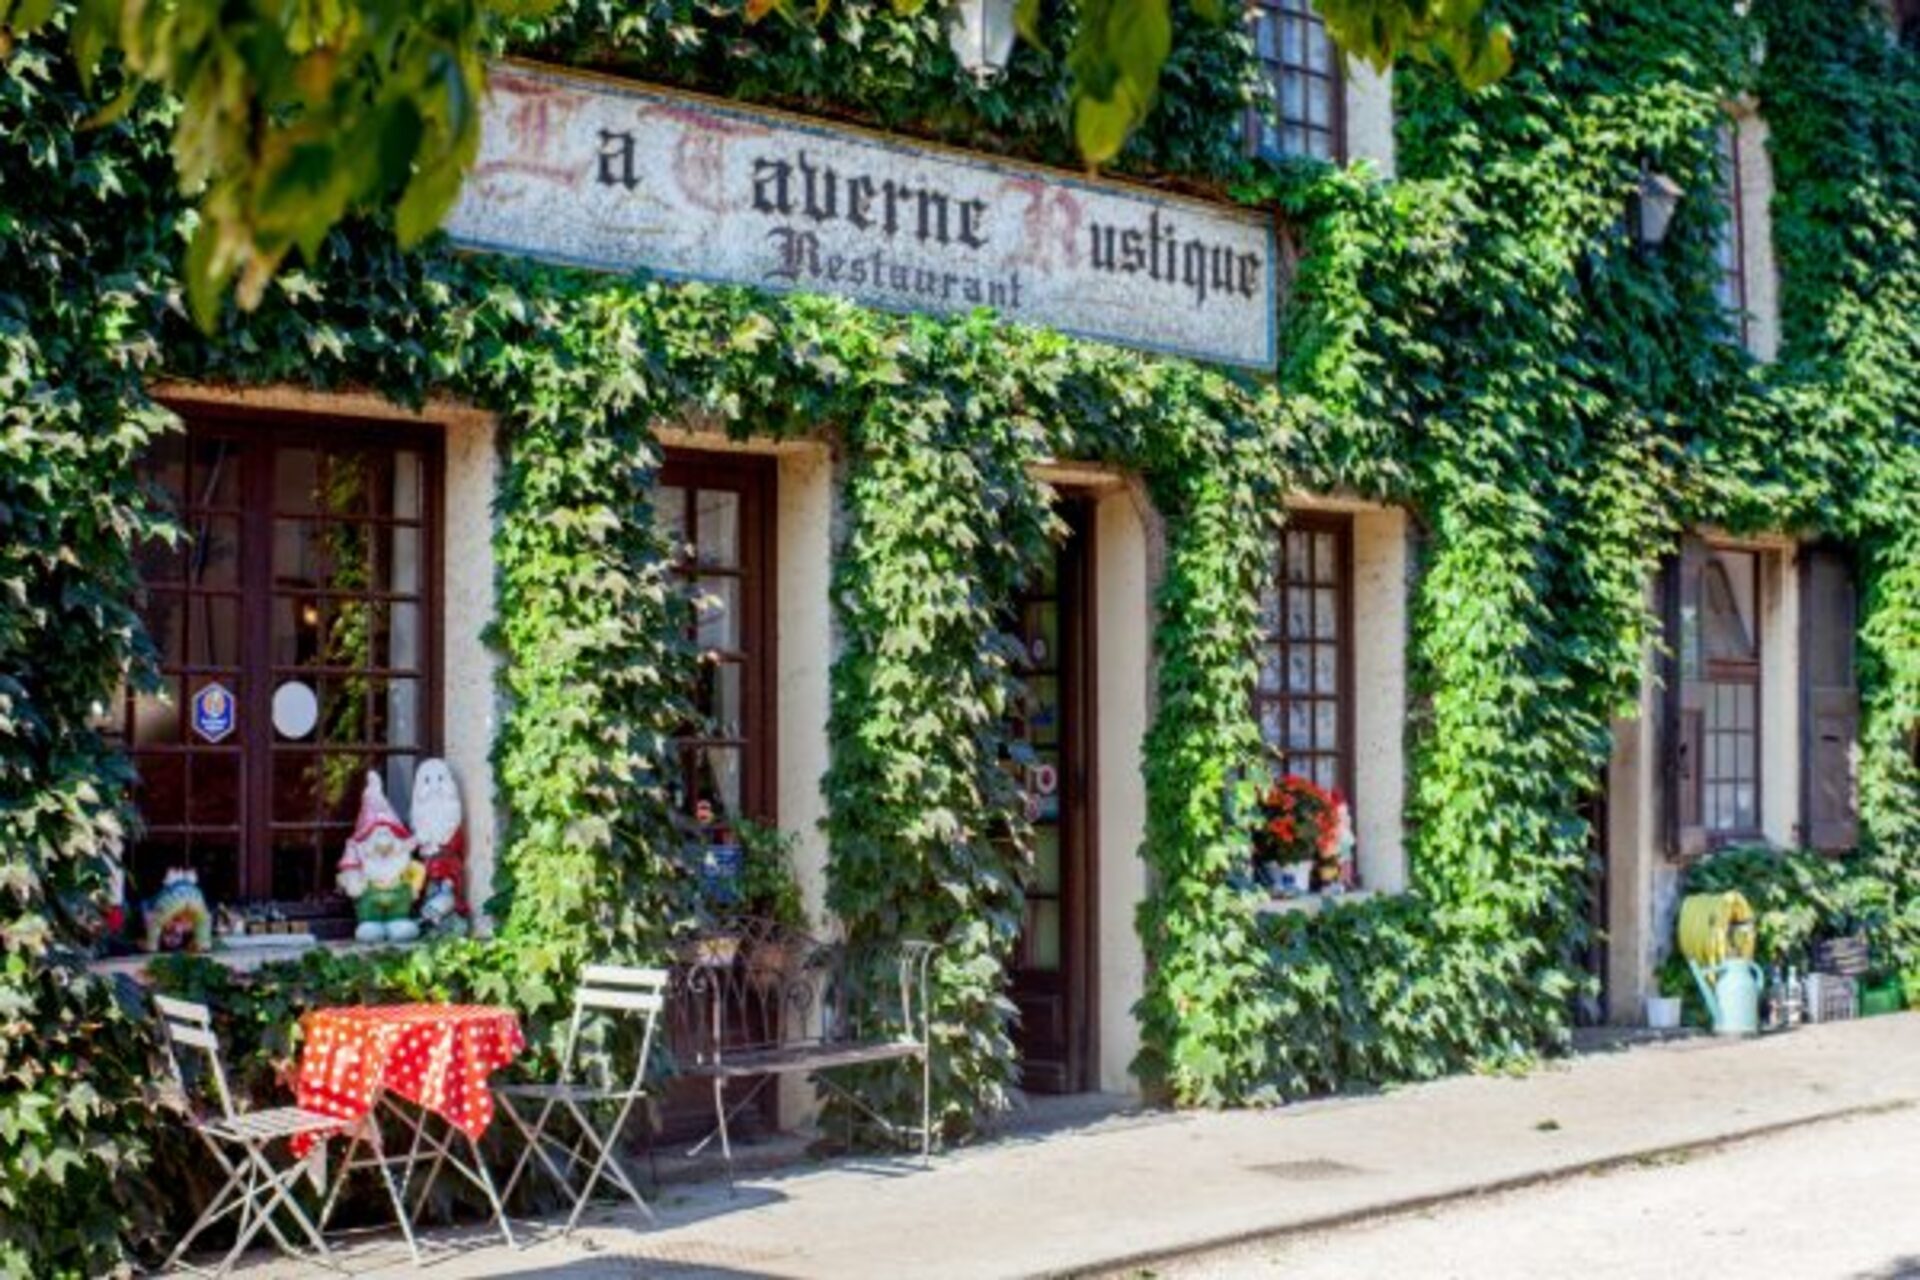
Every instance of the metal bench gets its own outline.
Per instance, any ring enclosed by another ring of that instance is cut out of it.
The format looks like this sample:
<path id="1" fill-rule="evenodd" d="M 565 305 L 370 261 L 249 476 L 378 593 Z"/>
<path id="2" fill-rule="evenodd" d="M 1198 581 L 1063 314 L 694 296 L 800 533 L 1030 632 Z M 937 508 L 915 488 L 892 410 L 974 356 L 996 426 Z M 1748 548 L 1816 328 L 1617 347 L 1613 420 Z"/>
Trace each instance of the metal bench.
<path id="1" fill-rule="evenodd" d="M 711 1080 L 716 1127 L 687 1153 L 695 1156 L 718 1138 L 732 1180 L 733 1158 L 729 1124 L 777 1076 L 804 1073 L 897 1139 L 918 1139 L 923 1161 L 931 1151 L 931 1021 L 927 975 L 936 947 L 923 941 L 861 947 L 841 941 L 824 941 L 760 917 L 724 919 L 683 944 L 670 989 L 670 1041 L 680 1075 Z M 917 1128 L 894 1123 L 851 1090 L 823 1073 L 890 1061 L 918 1061 L 920 1068 L 920 1123 Z M 729 1081 L 754 1081 L 735 1101 L 726 1098 Z"/>

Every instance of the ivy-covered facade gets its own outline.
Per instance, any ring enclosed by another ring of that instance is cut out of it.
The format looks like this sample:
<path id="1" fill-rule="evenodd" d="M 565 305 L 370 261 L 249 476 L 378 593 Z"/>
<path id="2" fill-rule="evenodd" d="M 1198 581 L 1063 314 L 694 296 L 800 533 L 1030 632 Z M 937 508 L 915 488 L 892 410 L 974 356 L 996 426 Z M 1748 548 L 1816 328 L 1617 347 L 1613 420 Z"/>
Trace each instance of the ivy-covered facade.
<path id="1" fill-rule="evenodd" d="M 372 953 L 327 949 L 242 976 L 209 961 L 155 963 L 148 981 L 208 998 L 263 1081 L 300 1008 L 322 1001 L 429 994 L 512 1002 L 543 1025 L 583 956 L 659 956 L 695 911 L 687 816 L 701 804 L 792 830 L 811 914 L 857 938 L 937 940 L 939 1105 L 956 1136 L 1025 1086 L 1132 1087 L 1190 1106 L 1255 1103 L 1524 1061 L 1563 1048 L 1583 1007 L 1626 1019 L 1651 984 L 1674 888 L 1690 866 L 1865 924 L 1888 965 L 1920 965 L 1920 374 L 1920 58 L 1879 0 L 1553 0 L 1513 7 L 1515 70 L 1477 95 L 1424 66 L 1340 77 L 1289 4 L 1221 28 L 1183 10 L 1160 101 L 1113 176 L 1275 216 L 1294 261 L 1272 370 L 1229 370 L 971 316 L 887 314 L 838 299 L 586 271 L 437 245 L 403 255 L 376 218 L 343 234 L 207 337 L 184 317 L 176 270 L 190 215 L 165 148 L 172 104 L 148 99 L 99 128 L 59 31 L 14 43 L 0 78 L 0 1272 L 93 1273 L 149 1246 L 192 1189 L 191 1166 L 160 1115 L 137 988 L 90 965 L 118 865 L 143 897 L 171 859 L 197 860 L 219 896 L 296 898 L 325 890 L 341 820 L 328 799 L 371 767 L 399 794 L 413 759 L 447 756 L 469 795 L 471 894 L 488 900 L 489 936 Z M 959 69 L 938 10 L 848 2 L 809 22 L 746 23 L 735 6 L 565 7 L 509 52 L 1006 157 L 1069 161 L 1059 56 L 1023 45 L 994 79 Z M 1250 781 L 1271 750 L 1352 795 L 1363 892 L 1275 911 L 1249 888 Z M 230 805 L 278 757 L 160 750 L 211 679 L 258 705 L 291 671 L 317 688 L 325 750 L 288 767 L 311 804 L 285 816 Z M 1837 824 L 1848 850 L 1694 859 L 1720 844 L 1831 845 Z M 1729 201 L 1729 151 L 1750 183 Z"/>

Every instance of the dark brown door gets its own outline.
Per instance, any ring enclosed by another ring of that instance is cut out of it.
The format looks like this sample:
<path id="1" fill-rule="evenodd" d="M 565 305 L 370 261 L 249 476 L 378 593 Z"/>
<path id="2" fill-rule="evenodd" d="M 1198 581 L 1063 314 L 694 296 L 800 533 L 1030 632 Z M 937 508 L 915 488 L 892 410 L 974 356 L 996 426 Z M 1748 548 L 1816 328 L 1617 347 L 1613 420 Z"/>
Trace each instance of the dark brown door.
<path id="1" fill-rule="evenodd" d="M 1014 727 L 1016 742 L 1025 745 L 1021 760 L 1034 834 L 1034 866 L 1027 893 L 1025 920 L 1012 970 L 1012 998 L 1019 1015 L 1014 1038 L 1021 1058 L 1021 1087 L 1033 1092 L 1064 1093 L 1087 1089 L 1090 1062 L 1091 810 L 1088 784 L 1091 732 L 1089 616 L 1090 548 L 1087 502 L 1069 499 L 1063 512 L 1072 530 L 1047 571 L 1038 577 L 1020 603 L 1019 629 L 1029 657 L 1026 704 Z"/>

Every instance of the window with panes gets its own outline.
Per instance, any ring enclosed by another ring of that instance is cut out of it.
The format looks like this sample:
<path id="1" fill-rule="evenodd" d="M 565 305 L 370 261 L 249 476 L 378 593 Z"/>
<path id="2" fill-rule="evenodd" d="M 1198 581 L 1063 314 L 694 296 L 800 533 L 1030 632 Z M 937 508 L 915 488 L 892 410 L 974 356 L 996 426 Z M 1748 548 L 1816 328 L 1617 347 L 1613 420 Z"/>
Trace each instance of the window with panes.
<path id="1" fill-rule="evenodd" d="M 1761 564 L 1759 552 L 1710 546 L 1701 579 L 1701 637 L 1705 694 L 1702 733 L 1701 807 L 1704 825 L 1711 836 L 1723 839 L 1756 836 L 1760 834 Z"/>
<path id="2" fill-rule="evenodd" d="M 1344 119 L 1342 81 L 1337 55 L 1323 22 L 1308 0 L 1254 0 L 1250 14 L 1256 51 L 1266 77 L 1267 101 L 1251 110 L 1247 124 L 1250 148 L 1259 155 L 1302 156 L 1337 161 L 1345 159 Z"/>
<path id="3" fill-rule="evenodd" d="M 1733 316 L 1743 337 L 1746 329 L 1745 309 L 1746 305 L 1744 263 L 1743 193 L 1738 151 L 1736 122 L 1727 121 L 1716 134 L 1717 170 L 1724 215 L 1715 240 L 1716 296 L 1723 309 Z"/>
<path id="4" fill-rule="evenodd" d="M 679 770 L 672 782 L 677 808 L 688 817 L 701 819 L 710 840 L 728 840 L 741 819 L 773 821 L 773 692 L 769 676 L 773 655 L 772 592 L 774 471 L 772 459 L 691 454 L 671 455 L 655 495 L 655 519 L 675 551 L 676 575 L 693 600 L 693 641 L 701 654 L 693 700 L 696 718 L 677 739 Z"/>
<path id="5" fill-rule="evenodd" d="M 130 849 L 130 897 L 149 895 L 171 867 L 192 867 L 214 903 L 275 902 L 319 921 L 348 913 L 334 886 L 334 868 L 352 828 L 367 772 L 375 772 L 404 815 L 418 760 L 439 750 L 438 625 L 440 437 L 413 425 L 197 413 L 142 461 L 142 476 L 175 514 L 184 538 L 148 544 L 138 552 L 143 618 L 157 651 L 159 689 L 129 692 L 108 731 L 120 739 L 135 768 L 139 832 Z"/>
<path id="6" fill-rule="evenodd" d="M 1352 519 L 1334 514 L 1298 513 L 1291 515 L 1278 543 L 1274 580 L 1262 597 L 1255 705 L 1261 736 L 1285 770 L 1352 797 L 1353 753 L 1352 596 Z"/>

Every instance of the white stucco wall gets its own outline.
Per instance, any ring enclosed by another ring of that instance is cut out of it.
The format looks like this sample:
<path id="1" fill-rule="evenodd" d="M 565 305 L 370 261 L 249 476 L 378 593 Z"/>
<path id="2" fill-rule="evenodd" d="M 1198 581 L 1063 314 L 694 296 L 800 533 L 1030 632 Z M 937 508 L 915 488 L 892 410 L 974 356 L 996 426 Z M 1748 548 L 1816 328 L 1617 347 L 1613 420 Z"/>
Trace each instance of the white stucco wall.
<path id="1" fill-rule="evenodd" d="M 1386 179 L 1396 175 L 1391 71 L 1379 74 L 1358 59 L 1347 59 L 1345 74 L 1346 144 L 1349 160 L 1369 159 Z"/>
<path id="2" fill-rule="evenodd" d="M 832 457 L 824 444 L 784 452 L 778 460 L 776 610 L 778 667 L 776 696 L 778 773 L 776 799 L 781 826 L 799 839 L 793 858 L 809 918 L 817 925 L 825 922 L 828 846 L 822 825 L 828 813 L 822 783 L 829 761 L 829 674 L 833 657 L 830 599 L 834 494 Z"/>
<path id="3" fill-rule="evenodd" d="M 1774 188 L 1770 157 L 1767 150 L 1768 128 L 1766 121 L 1748 107 L 1735 109 L 1737 153 L 1741 176 L 1741 239 L 1748 320 L 1747 346 L 1755 357 L 1766 362 L 1776 358 L 1780 340 L 1779 280 L 1772 235 L 1771 204 Z"/>
<path id="4" fill-rule="evenodd" d="M 1412 585 L 1409 522 L 1404 509 L 1378 508 L 1354 513 L 1355 720 L 1356 732 L 1354 820 L 1361 885 L 1384 894 L 1404 891 L 1408 881 L 1404 823 L 1406 779 L 1405 736 L 1407 701 L 1408 602 Z"/>
<path id="5" fill-rule="evenodd" d="M 1761 561 L 1762 594 L 1761 625 L 1761 744 L 1762 828 L 1769 843 L 1786 848 L 1800 844 L 1800 712 L 1799 578 L 1796 549 L 1791 543 L 1769 543 Z"/>
<path id="6" fill-rule="evenodd" d="M 1144 992 L 1146 962 L 1134 915 L 1149 886 L 1142 854 L 1146 817 L 1142 746 L 1149 722 L 1153 615 L 1149 544 L 1153 522 L 1143 487 L 1130 484 L 1104 493 L 1094 511 L 1097 744 L 1098 866 L 1095 940 L 1098 1001 L 1096 1028 L 1097 1087 L 1104 1092 L 1133 1093 L 1140 1087 L 1129 1069 L 1141 1043 L 1133 1008 Z"/>
<path id="7" fill-rule="evenodd" d="M 493 506 L 499 467 L 495 426 L 490 416 L 474 414 L 446 419 L 442 656 L 444 713 L 442 739 L 445 756 L 466 799 L 468 887 L 476 911 L 490 894 L 498 853 L 499 816 L 490 752 L 499 724 L 498 657 L 481 638 L 496 613 Z"/>

